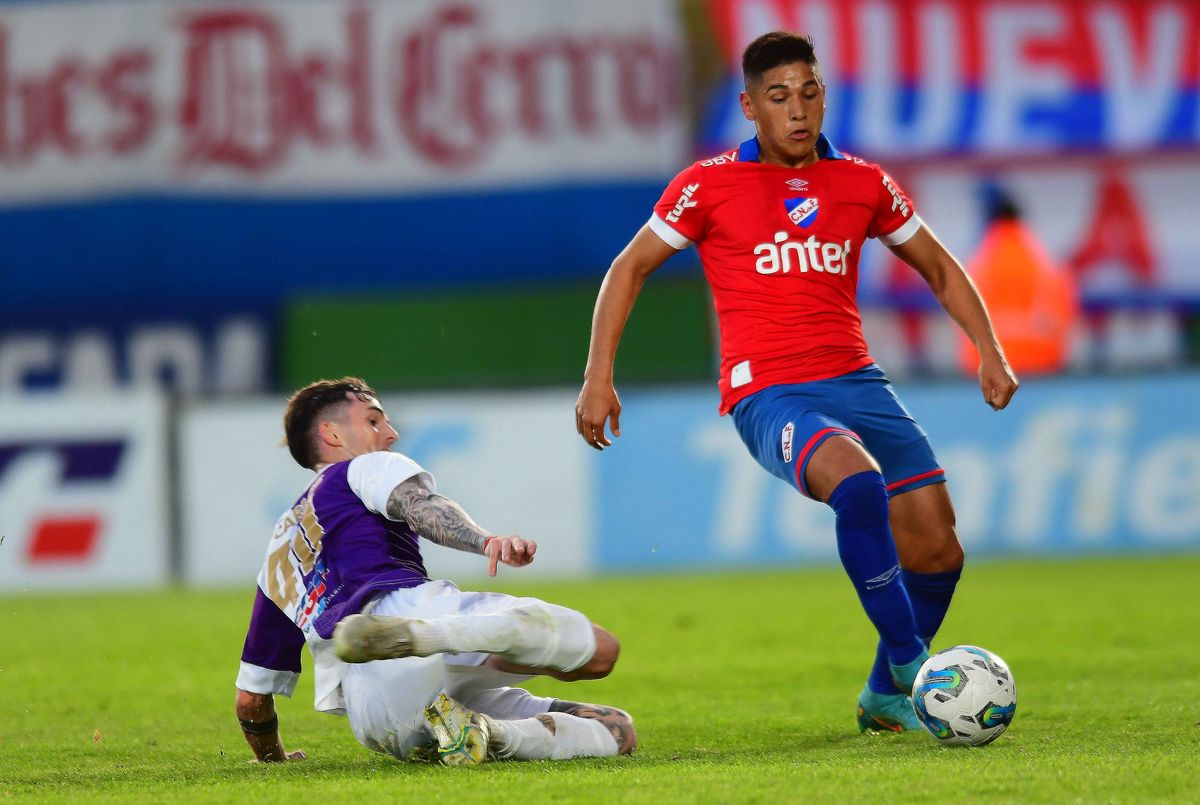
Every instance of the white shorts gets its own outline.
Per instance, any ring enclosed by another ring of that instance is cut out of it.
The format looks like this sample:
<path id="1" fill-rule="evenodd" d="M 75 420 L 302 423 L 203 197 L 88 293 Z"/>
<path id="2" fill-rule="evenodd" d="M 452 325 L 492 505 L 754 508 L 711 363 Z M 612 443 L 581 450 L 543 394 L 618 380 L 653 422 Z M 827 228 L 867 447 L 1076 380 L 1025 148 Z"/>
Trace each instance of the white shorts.
<path id="1" fill-rule="evenodd" d="M 535 696 L 513 684 L 532 678 L 503 672 L 482 665 L 489 655 L 480 653 L 462 653 L 377 661 L 349 665 L 341 683 L 347 718 L 356 737 L 365 747 L 403 759 L 432 740 L 422 712 L 442 691 L 469 708 L 499 719 L 523 719 L 548 711 L 555 699 Z M 507 610 L 533 603 L 553 609 L 572 634 L 569 642 L 580 656 L 577 665 L 583 665 L 595 652 L 594 634 L 589 620 L 579 612 L 529 598 L 519 598 L 499 593 L 461 591 L 449 581 L 437 580 L 412 588 L 398 589 L 373 602 L 363 611 L 378 615 L 412 618 L 431 618 L 455 615 L 502 615 Z"/>

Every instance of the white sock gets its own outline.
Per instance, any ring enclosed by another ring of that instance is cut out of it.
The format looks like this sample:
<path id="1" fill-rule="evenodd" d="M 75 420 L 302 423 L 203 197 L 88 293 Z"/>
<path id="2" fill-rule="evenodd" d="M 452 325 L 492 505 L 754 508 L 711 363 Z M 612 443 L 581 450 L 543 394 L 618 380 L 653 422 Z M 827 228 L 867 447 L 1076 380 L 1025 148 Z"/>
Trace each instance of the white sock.
<path id="1" fill-rule="evenodd" d="M 565 671 L 574 670 L 588 661 L 595 652 L 595 636 L 589 620 L 579 612 L 537 601 L 498 614 L 447 616 L 438 618 L 410 620 L 410 627 L 417 655 L 424 656 L 439 653 L 481 652 L 501 655 L 519 664 L 536 667 L 550 667 Z"/>
<path id="2" fill-rule="evenodd" d="M 491 747 L 499 757 L 520 760 L 564 760 L 579 757 L 601 757 L 617 755 L 618 751 L 616 739 L 600 721 L 562 713 L 543 713 L 541 717 L 516 720 L 489 719 L 492 727 Z M 556 730 L 552 733 L 540 719 L 549 717 L 553 722 Z"/>

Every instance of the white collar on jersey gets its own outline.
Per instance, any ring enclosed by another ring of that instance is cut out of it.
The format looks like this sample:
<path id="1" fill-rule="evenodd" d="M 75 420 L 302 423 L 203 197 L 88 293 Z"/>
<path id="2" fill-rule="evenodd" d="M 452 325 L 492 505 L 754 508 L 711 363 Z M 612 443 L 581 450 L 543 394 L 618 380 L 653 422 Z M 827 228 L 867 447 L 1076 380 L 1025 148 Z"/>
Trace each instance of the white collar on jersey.
<path id="1" fill-rule="evenodd" d="M 742 162 L 758 162 L 760 157 L 760 148 L 756 136 L 741 143 L 739 147 L 737 161 Z M 836 149 L 823 133 L 818 136 L 816 147 L 817 155 L 822 159 L 847 159 L 844 155 Z"/>

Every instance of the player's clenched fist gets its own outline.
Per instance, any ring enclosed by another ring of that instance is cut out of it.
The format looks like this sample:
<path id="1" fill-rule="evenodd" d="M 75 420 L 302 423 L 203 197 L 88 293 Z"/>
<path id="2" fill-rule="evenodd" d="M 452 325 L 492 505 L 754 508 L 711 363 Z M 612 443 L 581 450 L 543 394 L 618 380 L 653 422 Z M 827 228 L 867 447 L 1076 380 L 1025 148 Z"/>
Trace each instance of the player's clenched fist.
<path id="1" fill-rule="evenodd" d="M 537 546 L 536 542 L 513 536 L 491 536 L 484 542 L 484 553 L 489 559 L 489 575 L 496 576 L 498 562 L 517 567 L 528 565 L 533 561 Z"/>
<path id="2" fill-rule="evenodd" d="M 1001 410 L 1007 406 L 1019 387 L 1019 382 L 1003 356 L 984 356 L 981 360 L 979 373 L 981 389 L 986 402 L 995 410 Z"/>
<path id="3" fill-rule="evenodd" d="M 586 381 L 577 401 L 576 410 L 576 423 L 577 431 L 589 445 L 600 451 L 613 443 L 605 434 L 605 422 L 610 420 L 612 435 L 620 436 L 619 418 L 621 407 L 615 388 L 610 384 L 598 384 L 591 381 Z"/>

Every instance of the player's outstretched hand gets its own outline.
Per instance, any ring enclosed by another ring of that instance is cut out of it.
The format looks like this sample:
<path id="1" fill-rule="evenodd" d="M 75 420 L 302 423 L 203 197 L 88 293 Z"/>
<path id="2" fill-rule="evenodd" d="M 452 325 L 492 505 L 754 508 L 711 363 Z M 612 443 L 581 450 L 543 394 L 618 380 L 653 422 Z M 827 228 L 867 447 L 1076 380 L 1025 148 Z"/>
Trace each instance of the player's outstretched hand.
<path id="1" fill-rule="evenodd" d="M 607 383 L 586 380 L 577 401 L 576 410 L 576 423 L 577 431 L 588 444 L 599 451 L 612 444 L 605 432 L 605 422 L 610 420 L 612 436 L 620 437 L 619 416 L 622 409 L 616 391 L 611 382 Z"/>
<path id="2" fill-rule="evenodd" d="M 517 567 L 528 565 L 533 561 L 537 546 L 536 542 L 512 535 L 510 536 L 497 536 L 489 537 L 484 546 L 485 555 L 489 557 L 489 576 L 495 576 L 497 572 L 498 561 L 510 566 Z"/>
<path id="3" fill-rule="evenodd" d="M 979 376 L 981 389 L 985 400 L 993 409 L 998 411 L 1004 409 L 1009 403 L 1019 387 L 1020 383 L 1002 355 L 990 355 L 982 357 L 980 365 Z"/>

